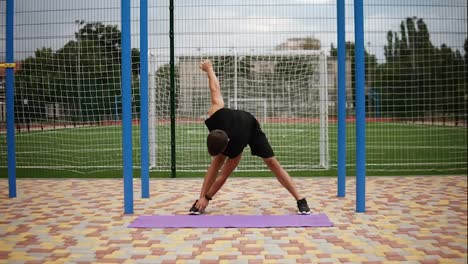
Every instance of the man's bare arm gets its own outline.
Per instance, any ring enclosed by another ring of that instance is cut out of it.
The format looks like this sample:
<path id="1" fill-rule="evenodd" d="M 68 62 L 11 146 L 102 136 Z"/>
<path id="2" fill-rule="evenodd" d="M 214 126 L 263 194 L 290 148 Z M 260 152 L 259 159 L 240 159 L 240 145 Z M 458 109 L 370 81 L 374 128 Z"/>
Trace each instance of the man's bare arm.
<path id="1" fill-rule="evenodd" d="M 222 166 L 226 159 L 226 156 L 222 155 L 218 155 L 213 158 L 209 168 L 208 169 L 205 175 L 202 187 L 200 192 L 200 196 L 196 206 L 201 211 L 205 209 L 209 202 L 206 198 L 206 196 L 208 192 L 211 188 L 216 179 L 219 170 Z"/>
<path id="2" fill-rule="evenodd" d="M 211 106 L 208 112 L 209 117 L 210 116 L 218 110 L 224 107 L 224 103 L 223 98 L 221 93 L 219 81 L 213 69 L 213 68 L 212 64 L 210 60 L 205 60 L 200 63 L 200 67 L 203 71 L 207 73 L 208 78 L 211 97 Z"/>

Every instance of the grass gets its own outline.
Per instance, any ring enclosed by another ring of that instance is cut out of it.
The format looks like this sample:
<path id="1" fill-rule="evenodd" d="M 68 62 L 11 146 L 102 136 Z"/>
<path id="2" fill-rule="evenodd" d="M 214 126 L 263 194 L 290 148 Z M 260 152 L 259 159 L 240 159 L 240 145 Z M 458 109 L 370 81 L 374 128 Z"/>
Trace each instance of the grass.
<path id="1" fill-rule="evenodd" d="M 73 128 L 16 133 L 16 160 L 18 177 L 121 177 L 122 152 L 121 147 L 121 128 L 114 126 Z M 366 175 L 464 174 L 467 168 L 467 147 L 466 128 L 462 127 L 436 126 L 385 122 L 387 123 L 368 123 L 366 127 Z M 294 176 L 336 176 L 337 150 L 337 128 L 335 124 L 329 125 L 329 144 L 330 168 L 318 170 L 298 167 L 297 164 L 317 166 L 320 162 L 318 141 L 319 139 L 317 124 L 264 124 L 263 128 L 274 148 L 277 157 L 285 168 Z M 209 163 L 209 158 L 205 146 L 206 128 L 201 124 L 178 124 L 176 131 L 176 147 L 177 177 L 202 177 Z M 156 154 L 161 171 L 151 172 L 151 177 L 170 177 L 171 156 L 170 125 L 160 125 L 157 134 L 158 150 Z M 242 172 L 242 170 L 265 169 L 261 159 L 251 156 L 247 148 L 239 169 L 233 176 L 271 176 L 270 172 Z M 354 175 L 355 153 L 354 141 L 355 135 L 355 128 L 352 122 L 347 127 L 347 175 Z M 135 126 L 133 132 L 133 166 L 137 168 L 140 163 L 139 127 Z M 6 163 L 6 144 L 2 144 L 0 151 L 0 172 L 3 177 L 7 176 Z M 7 142 L 4 133 L 0 138 L 3 142 Z M 137 169 L 134 176 L 141 175 Z"/>

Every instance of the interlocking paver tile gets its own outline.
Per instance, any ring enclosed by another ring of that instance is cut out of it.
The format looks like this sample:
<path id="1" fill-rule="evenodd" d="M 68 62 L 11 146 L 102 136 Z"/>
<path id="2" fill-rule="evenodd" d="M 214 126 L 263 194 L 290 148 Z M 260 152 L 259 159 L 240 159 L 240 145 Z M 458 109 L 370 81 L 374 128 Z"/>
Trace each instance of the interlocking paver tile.
<path id="1" fill-rule="evenodd" d="M 135 200 L 134 215 L 123 215 L 122 179 L 18 179 L 18 198 L 8 199 L 8 184 L 6 179 L 0 179 L 0 263 L 248 263 L 467 263 L 467 176 L 416 176 L 411 177 L 367 177 L 367 213 L 355 213 L 355 179 L 351 177 L 347 180 L 347 196 L 343 198 L 336 197 L 336 178 L 294 178 L 307 196 L 311 209 L 316 213 L 326 213 L 333 223 L 334 227 L 308 228 L 237 228 L 163 229 L 132 229 L 126 227 L 139 215 L 162 215 L 185 214 L 197 195 L 203 179 L 151 179 L 151 199 L 139 199 L 141 185 L 138 179 L 134 180 Z M 295 202 L 274 178 L 231 178 L 207 208 L 207 214 L 295 214 Z"/>

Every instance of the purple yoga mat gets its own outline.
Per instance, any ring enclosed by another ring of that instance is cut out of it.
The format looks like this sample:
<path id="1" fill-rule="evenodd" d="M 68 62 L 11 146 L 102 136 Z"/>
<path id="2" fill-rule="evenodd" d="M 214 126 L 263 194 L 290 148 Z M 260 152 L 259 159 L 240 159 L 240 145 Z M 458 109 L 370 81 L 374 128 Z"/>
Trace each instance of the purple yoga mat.
<path id="1" fill-rule="evenodd" d="M 140 216 L 131 223 L 128 227 L 131 228 L 253 228 L 276 227 L 330 227 L 334 225 L 325 214 L 316 214 L 314 215 L 166 215 Z"/>

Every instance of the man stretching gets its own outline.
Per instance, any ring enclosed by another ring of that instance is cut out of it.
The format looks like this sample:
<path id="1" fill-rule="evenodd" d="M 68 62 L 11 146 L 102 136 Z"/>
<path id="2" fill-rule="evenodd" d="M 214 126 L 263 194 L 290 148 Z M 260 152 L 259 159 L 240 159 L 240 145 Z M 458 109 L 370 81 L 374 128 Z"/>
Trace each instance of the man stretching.
<path id="1" fill-rule="evenodd" d="M 296 200 L 299 214 L 310 214 L 310 210 L 305 198 L 299 194 L 289 174 L 282 168 L 280 164 L 274 156 L 273 150 L 255 117 L 246 111 L 224 108 L 224 102 L 221 93 L 219 81 L 214 71 L 210 60 L 205 60 L 200 63 L 200 68 L 206 73 L 208 77 L 211 96 L 211 106 L 208 112 L 208 119 L 205 120 L 205 124 L 210 132 L 207 138 L 207 145 L 209 154 L 213 157 L 204 179 L 199 198 L 193 205 L 189 211 L 189 214 L 197 215 L 203 213 L 209 202 L 212 198 L 224 184 L 226 180 L 238 165 L 242 157 L 242 152 L 247 145 L 250 146 L 252 155 L 259 156 L 274 174 L 282 186 L 286 188 L 289 192 Z"/>

